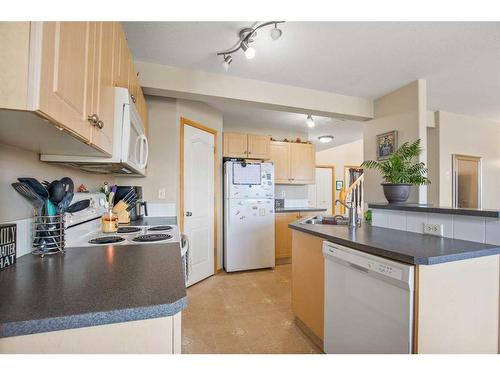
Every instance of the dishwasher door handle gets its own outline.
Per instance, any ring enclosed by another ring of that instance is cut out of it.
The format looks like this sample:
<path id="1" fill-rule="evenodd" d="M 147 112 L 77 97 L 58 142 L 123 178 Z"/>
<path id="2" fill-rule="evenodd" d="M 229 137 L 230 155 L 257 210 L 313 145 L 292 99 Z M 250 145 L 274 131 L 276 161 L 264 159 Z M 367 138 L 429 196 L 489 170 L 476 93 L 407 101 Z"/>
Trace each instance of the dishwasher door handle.
<path id="1" fill-rule="evenodd" d="M 368 273 L 369 271 L 368 269 L 358 265 L 351 263 L 347 263 L 349 267 L 350 267 L 365 273 Z"/>

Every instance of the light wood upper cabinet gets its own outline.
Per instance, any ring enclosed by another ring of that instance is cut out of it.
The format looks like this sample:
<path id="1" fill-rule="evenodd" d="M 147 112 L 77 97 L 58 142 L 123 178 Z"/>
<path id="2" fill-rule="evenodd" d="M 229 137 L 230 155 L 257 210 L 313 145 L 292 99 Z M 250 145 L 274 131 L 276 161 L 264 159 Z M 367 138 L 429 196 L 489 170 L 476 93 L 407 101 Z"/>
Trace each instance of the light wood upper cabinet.
<path id="1" fill-rule="evenodd" d="M 270 159 L 274 162 L 275 182 L 277 184 L 291 184 L 290 161 L 290 143 L 286 142 L 280 142 L 272 141 L 270 144 Z"/>
<path id="2" fill-rule="evenodd" d="M 257 159 L 270 159 L 270 136 L 248 134 L 234 133 L 230 133 L 224 132 L 224 147 L 223 156 L 228 157 L 248 158 Z"/>
<path id="3" fill-rule="evenodd" d="M 224 144 L 223 149 L 223 155 L 226 157 L 232 157 L 247 158 L 248 154 L 247 153 L 248 149 L 247 142 L 247 135 L 238 133 L 228 133 L 224 132 L 223 137 Z"/>
<path id="4" fill-rule="evenodd" d="M 128 87 L 129 72 L 131 57 L 127 43 L 126 37 L 122 27 L 120 23 L 116 22 L 114 25 L 114 57 L 113 61 L 114 67 L 113 69 L 114 73 L 114 85 L 118 87 Z"/>
<path id="5" fill-rule="evenodd" d="M 311 144 L 307 144 L 272 141 L 270 145 L 270 158 L 273 162 L 275 166 L 275 184 L 315 184 L 315 146 Z"/>
<path id="6" fill-rule="evenodd" d="M 315 184 L 315 147 L 311 144 L 291 143 L 290 162 L 291 178 L 293 183 L 300 184 Z"/>
<path id="7" fill-rule="evenodd" d="M 92 144 L 111 154 L 113 146 L 114 106 L 114 100 L 115 96 L 114 91 L 113 66 L 113 49 L 114 23 L 110 22 L 94 22 L 92 25 L 95 31 L 96 36 L 94 62 L 94 78 L 92 108 L 92 113 L 97 113 L 101 122 L 98 126 L 92 127 L 91 140 Z"/>
<path id="8" fill-rule="evenodd" d="M 40 84 L 39 99 L 37 109 L 52 120 L 67 130 L 77 135 L 85 141 L 90 142 L 91 128 L 87 118 L 91 113 L 94 53 L 95 33 L 91 32 L 91 22 L 44 22 L 42 33 Z"/>
<path id="9" fill-rule="evenodd" d="M 262 159 L 269 159 L 270 155 L 270 136 L 247 134 L 248 156 L 249 158 Z"/>

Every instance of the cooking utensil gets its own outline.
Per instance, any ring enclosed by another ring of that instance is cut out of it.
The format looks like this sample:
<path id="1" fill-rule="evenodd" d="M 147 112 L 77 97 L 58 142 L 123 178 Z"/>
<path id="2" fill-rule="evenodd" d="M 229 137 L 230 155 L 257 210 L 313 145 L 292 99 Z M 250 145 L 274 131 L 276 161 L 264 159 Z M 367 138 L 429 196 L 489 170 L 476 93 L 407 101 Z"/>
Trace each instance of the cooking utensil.
<path id="1" fill-rule="evenodd" d="M 22 178 L 18 178 L 18 181 L 23 183 L 30 187 L 34 192 L 44 199 L 48 199 L 49 198 L 49 194 L 48 190 L 36 179 L 34 178 L 24 177 L 20 177 Z"/>
<path id="2" fill-rule="evenodd" d="M 114 197 L 117 190 L 117 186 L 115 184 L 112 188 L 108 198 L 109 207 L 112 207 L 114 203 Z"/>
<path id="3" fill-rule="evenodd" d="M 64 184 L 60 181 L 59 180 L 55 180 L 50 183 L 48 187 L 49 197 L 52 202 L 57 205 L 64 197 L 65 193 L 65 188 Z"/>
<path id="4" fill-rule="evenodd" d="M 11 184 L 14 189 L 24 197 L 38 210 L 42 209 L 45 203 L 43 198 L 41 197 L 36 193 L 35 193 L 33 189 L 25 183 L 21 182 L 16 182 Z"/>
<path id="5" fill-rule="evenodd" d="M 65 194 L 61 201 L 59 202 L 58 206 L 60 213 L 64 213 L 70 204 L 73 198 L 74 192 L 74 184 L 70 177 L 65 177 L 60 180 L 60 181 L 63 185 L 64 186 Z"/>
<path id="6" fill-rule="evenodd" d="M 70 213 L 75 213 L 87 208 L 90 206 L 90 199 L 86 199 L 74 203 L 69 206 L 65 211 L 65 212 Z"/>

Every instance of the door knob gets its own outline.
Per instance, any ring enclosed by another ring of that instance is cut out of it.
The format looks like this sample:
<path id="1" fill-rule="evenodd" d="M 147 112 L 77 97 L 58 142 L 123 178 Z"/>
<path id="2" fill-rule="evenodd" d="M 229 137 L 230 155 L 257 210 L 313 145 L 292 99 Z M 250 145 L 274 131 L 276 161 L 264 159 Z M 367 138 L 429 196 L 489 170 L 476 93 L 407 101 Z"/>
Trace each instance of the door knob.
<path id="1" fill-rule="evenodd" d="M 186 216 L 192 216 L 192 212 L 188 211 L 186 212 Z"/>
<path id="2" fill-rule="evenodd" d="M 93 125 L 100 129 L 103 129 L 104 125 L 104 122 L 102 120 L 98 120 L 97 123 L 96 123 Z"/>

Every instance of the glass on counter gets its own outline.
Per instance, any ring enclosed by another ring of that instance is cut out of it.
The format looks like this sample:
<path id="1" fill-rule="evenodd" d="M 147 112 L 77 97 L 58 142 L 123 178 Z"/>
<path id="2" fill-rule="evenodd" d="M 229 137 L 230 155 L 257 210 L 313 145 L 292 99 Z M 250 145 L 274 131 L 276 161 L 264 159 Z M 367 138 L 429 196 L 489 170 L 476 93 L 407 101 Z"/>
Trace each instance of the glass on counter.
<path id="1" fill-rule="evenodd" d="M 118 215 L 109 210 L 109 211 L 102 216 L 101 221 L 101 228 L 103 233 L 116 233 L 118 229 Z"/>

